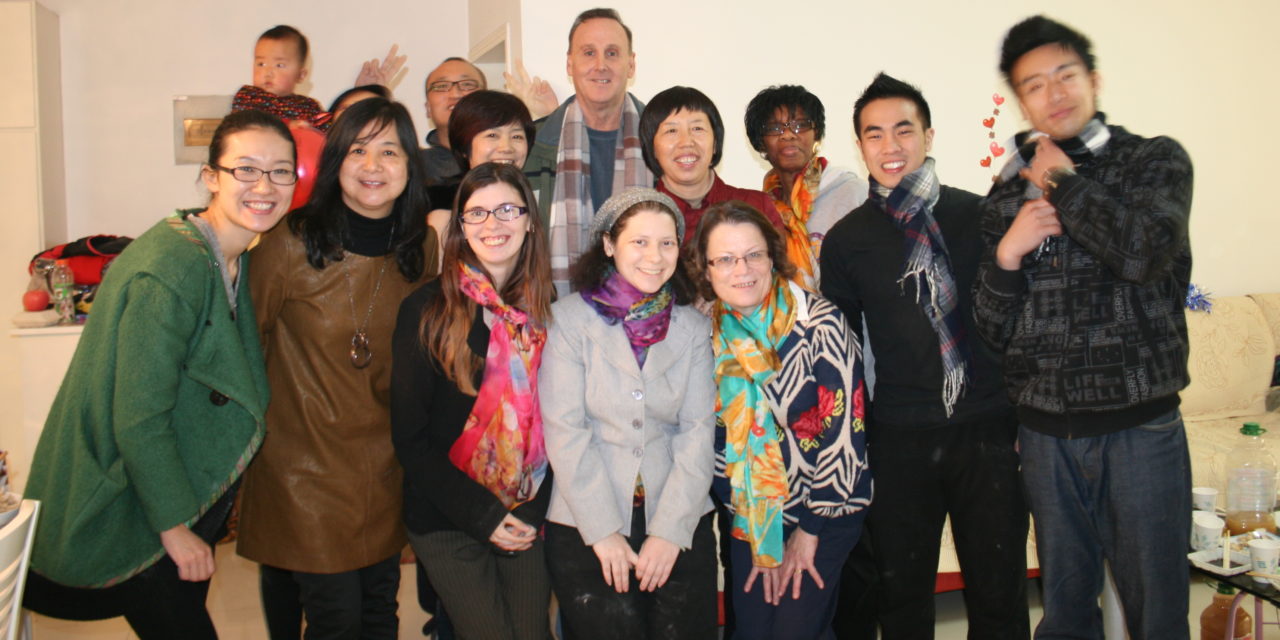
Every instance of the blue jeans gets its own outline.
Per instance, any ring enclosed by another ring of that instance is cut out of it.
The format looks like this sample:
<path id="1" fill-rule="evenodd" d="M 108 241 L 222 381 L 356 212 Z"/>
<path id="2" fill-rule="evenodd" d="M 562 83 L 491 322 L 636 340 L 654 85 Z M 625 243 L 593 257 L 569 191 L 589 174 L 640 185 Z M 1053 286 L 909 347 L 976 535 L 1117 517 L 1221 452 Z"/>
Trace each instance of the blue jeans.
<path id="1" fill-rule="evenodd" d="M 1104 580 L 1103 559 L 1110 563 L 1125 616 L 1128 633 L 1133 640 L 1176 640 L 1189 638 L 1188 615 L 1189 575 L 1186 558 L 1190 525 L 1190 464 L 1186 437 L 1180 413 L 1176 410 L 1148 423 L 1118 432 L 1093 437 L 1062 439 L 1020 427 L 1022 476 L 1034 521 L 1043 583 L 1044 616 L 1035 633 L 1036 640 L 1076 639 L 1103 640 L 1102 614 L 1097 603 Z"/>

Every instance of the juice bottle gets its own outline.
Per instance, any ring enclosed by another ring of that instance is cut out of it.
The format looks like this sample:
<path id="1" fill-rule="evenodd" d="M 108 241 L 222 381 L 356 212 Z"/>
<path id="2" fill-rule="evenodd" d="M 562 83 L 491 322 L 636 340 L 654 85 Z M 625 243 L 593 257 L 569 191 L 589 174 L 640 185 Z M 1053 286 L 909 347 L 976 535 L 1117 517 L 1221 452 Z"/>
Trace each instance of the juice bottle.
<path id="1" fill-rule="evenodd" d="M 1219 582 L 1217 588 L 1218 592 L 1213 596 L 1213 600 L 1203 611 L 1200 617 L 1201 627 L 1201 640 L 1222 640 L 1225 635 L 1231 604 L 1234 598 L 1235 590 L 1231 585 L 1224 582 Z M 1253 625 L 1251 616 L 1241 607 L 1236 609 L 1233 640 L 1253 640 Z"/>
<path id="2" fill-rule="evenodd" d="M 1268 450 L 1261 436 L 1267 431 L 1254 422 L 1244 423 L 1240 431 L 1242 437 L 1227 456 L 1227 527 L 1231 535 L 1236 535 L 1260 528 L 1275 532 L 1274 510 L 1276 495 L 1276 481 L 1277 463 Z"/>

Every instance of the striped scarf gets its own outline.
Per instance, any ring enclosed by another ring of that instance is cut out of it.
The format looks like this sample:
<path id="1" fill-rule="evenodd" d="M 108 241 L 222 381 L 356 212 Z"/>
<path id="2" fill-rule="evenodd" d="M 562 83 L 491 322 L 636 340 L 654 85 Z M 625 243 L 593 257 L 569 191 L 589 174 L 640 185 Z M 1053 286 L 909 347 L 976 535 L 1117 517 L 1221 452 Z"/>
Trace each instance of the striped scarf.
<path id="1" fill-rule="evenodd" d="M 797 313 L 797 304 L 789 286 L 775 274 L 771 293 L 754 313 L 744 316 L 721 302 L 715 306 L 713 318 L 713 345 L 716 362 L 715 372 L 718 389 L 717 412 L 718 422 L 726 430 L 725 471 L 730 483 L 734 517 L 731 535 L 750 544 L 754 566 L 779 567 L 783 556 L 783 511 L 789 496 L 788 479 L 783 459 L 777 425 L 763 389 L 781 366 L 776 350 L 793 328 Z"/>
<path id="2" fill-rule="evenodd" d="M 1076 166 L 1101 152 L 1110 139 L 1110 131 L 1105 123 L 1106 115 L 1098 111 L 1077 136 L 1064 140 L 1055 142 Z M 1021 169 L 1028 167 L 1033 159 L 1036 149 L 1035 140 L 1048 134 L 1035 130 L 1026 130 L 1015 135 L 1013 143 L 1017 150 L 1001 170 L 997 183 L 1003 183 L 1018 177 Z M 1043 240 L 1041 244 L 1032 254 L 1032 259 L 1037 262 L 1047 255 L 1056 255 L 1062 251 L 1062 236 L 1049 236 Z M 1043 196 L 1043 191 L 1028 179 L 1024 191 L 1024 197 L 1028 200 L 1036 199 Z"/>
<path id="3" fill-rule="evenodd" d="M 932 211 L 940 197 L 940 185 L 934 171 L 934 160 L 930 156 L 918 169 L 904 176 L 894 190 L 883 187 L 872 176 L 870 196 L 889 216 L 897 228 L 903 231 L 906 257 L 902 275 L 898 282 L 905 288 L 906 281 L 914 280 L 917 301 L 937 334 L 944 371 L 942 399 L 947 416 L 952 415 L 956 403 L 964 388 L 968 368 L 964 345 L 964 328 L 958 307 L 958 294 L 945 243 Z"/>
<path id="4" fill-rule="evenodd" d="M 1055 142 L 1077 166 L 1084 160 L 1097 154 L 1106 146 L 1110 138 L 1110 132 L 1105 123 L 1105 113 L 1097 112 L 1094 118 L 1090 120 L 1076 137 Z M 1018 150 L 1010 158 L 1000 172 L 998 182 L 1003 183 L 1018 177 L 1020 170 L 1029 166 L 1034 156 L 1036 148 L 1035 140 L 1048 134 L 1034 130 L 1028 130 L 1016 134 L 1014 138 L 1014 147 Z M 1029 180 L 1025 195 L 1028 200 L 1038 198 L 1044 193 Z"/>
<path id="5" fill-rule="evenodd" d="M 557 155 L 556 180 L 549 216 L 552 276 L 559 296 L 569 293 L 569 268 L 590 245 L 588 233 L 597 205 L 591 201 L 589 138 L 578 101 L 572 100 L 566 106 Z M 616 147 L 612 193 L 618 193 L 628 187 L 653 187 L 654 179 L 643 160 L 639 132 L 639 113 L 629 95 L 625 98 L 619 134 L 620 144 Z"/>
<path id="6" fill-rule="evenodd" d="M 763 191 L 770 195 L 787 228 L 786 241 L 786 253 L 797 269 L 796 282 L 808 290 L 816 293 L 820 276 L 817 256 L 818 252 L 818 241 L 811 238 L 807 225 L 814 201 L 817 197 L 823 171 L 828 163 L 825 158 L 814 156 L 801 174 L 794 182 L 788 194 L 781 182 L 781 176 L 777 169 L 770 170 L 764 178 Z"/>
<path id="7" fill-rule="evenodd" d="M 449 450 L 449 459 L 458 468 L 494 494 L 509 508 L 532 499 L 546 474 L 547 463 L 537 389 L 537 373 L 546 339 L 546 330 L 532 322 L 524 311 L 504 304 L 493 286 L 481 271 L 465 263 L 460 266 L 460 283 L 463 294 L 495 315 L 495 321 L 491 329 L 482 383 L 462 433 Z"/>

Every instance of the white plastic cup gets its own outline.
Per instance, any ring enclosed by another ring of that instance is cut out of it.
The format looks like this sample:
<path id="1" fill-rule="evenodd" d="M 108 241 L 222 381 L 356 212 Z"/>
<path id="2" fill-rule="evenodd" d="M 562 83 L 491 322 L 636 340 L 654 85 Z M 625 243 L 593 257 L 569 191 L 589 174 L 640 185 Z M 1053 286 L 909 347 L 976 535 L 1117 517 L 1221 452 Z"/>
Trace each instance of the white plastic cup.
<path id="1" fill-rule="evenodd" d="M 1217 548 L 1220 544 L 1222 533 L 1226 521 L 1210 512 L 1202 511 L 1193 511 L 1191 538 L 1192 548 L 1198 551 Z"/>
<path id="2" fill-rule="evenodd" d="M 1216 505 L 1218 493 L 1218 489 L 1211 487 L 1194 487 L 1192 490 L 1192 505 L 1194 510 L 1214 512 Z"/>
<path id="3" fill-rule="evenodd" d="M 1253 571 L 1266 574 L 1275 575 L 1280 567 L 1280 542 L 1269 539 L 1255 539 L 1248 542 Z M 1270 578 L 1257 576 L 1252 576 L 1255 582 L 1268 583 Z"/>

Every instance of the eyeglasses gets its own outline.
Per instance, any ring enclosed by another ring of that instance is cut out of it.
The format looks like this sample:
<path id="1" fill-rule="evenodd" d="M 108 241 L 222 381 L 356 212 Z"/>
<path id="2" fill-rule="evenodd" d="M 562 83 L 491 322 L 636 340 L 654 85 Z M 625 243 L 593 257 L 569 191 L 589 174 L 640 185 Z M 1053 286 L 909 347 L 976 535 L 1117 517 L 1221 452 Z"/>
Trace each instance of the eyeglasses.
<path id="1" fill-rule="evenodd" d="M 720 272 L 728 272 L 733 270 L 739 261 L 745 262 L 748 267 L 754 269 L 760 268 L 768 265 L 771 259 L 766 251 L 755 251 L 742 256 L 736 256 L 728 255 L 715 258 L 708 261 L 708 265 L 713 269 Z"/>
<path id="2" fill-rule="evenodd" d="M 796 135 L 814 129 L 814 122 L 810 119 L 796 119 L 784 123 L 772 122 L 765 124 L 763 128 L 763 135 L 769 137 L 782 135 L 784 131 L 789 130 Z"/>
<path id="3" fill-rule="evenodd" d="M 465 79 L 457 81 L 447 81 L 443 80 L 434 82 L 428 85 L 428 92 L 444 93 L 449 91 L 456 86 L 461 91 L 465 93 L 477 90 L 481 86 L 477 80 L 469 79 Z"/>
<path id="4" fill-rule="evenodd" d="M 257 183 L 265 174 L 270 182 L 277 185 L 291 185 L 297 183 L 298 175 L 294 169 L 281 169 L 265 170 L 249 166 L 241 166 L 230 168 L 217 165 L 209 165 L 214 169 L 231 174 L 236 180 L 247 183 Z"/>
<path id="5" fill-rule="evenodd" d="M 466 224 L 483 224 L 491 214 L 499 221 L 510 221 L 524 215 L 529 211 L 528 207 L 505 203 L 491 210 L 487 210 L 480 208 L 475 208 L 464 211 L 459 216 L 462 222 Z"/>

